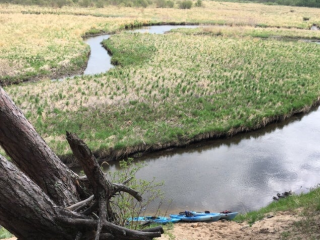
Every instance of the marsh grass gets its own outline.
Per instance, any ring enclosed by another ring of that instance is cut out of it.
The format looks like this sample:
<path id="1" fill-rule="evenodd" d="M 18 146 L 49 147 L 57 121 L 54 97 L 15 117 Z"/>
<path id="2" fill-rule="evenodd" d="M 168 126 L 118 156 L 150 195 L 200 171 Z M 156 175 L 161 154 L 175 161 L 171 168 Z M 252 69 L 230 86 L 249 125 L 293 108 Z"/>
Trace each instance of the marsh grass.
<path id="1" fill-rule="evenodd" d="M 45 81 L 8 87 L 6 90 L 53 149 L 60 155 L 70 154 L 70 150 L 64 138 L 65 131 L 77 132 L 99 156 L 109 155 L 111 150 L 123 150 L 127 153 L 136 146 L 150 146 L 185 143 L 191 140 L 223 135 L 230 136 L 240 131 L 246 131 L 264 126 L 269 122 L 285 118 L 295 112 L 307 111 L 318 99 L 320 86 L 317 80 L 320 76 L 319 67 L 317 63 L 320 52 L 318 45 L 296 42 L 267 41 L 249 37 L 233 37 L 198 35 L 186 35 L 186 33 L 176 33 L 161 35 L 123 33 L 112 36 L 106 43 L 108 47 L 114 54 L 120 66 L 101 75 L 77 77 L 60 82 Z"/>
<path id="2" fill-rule="evenodd" d="M 238 27 L 218 26 L 202 26 L 202 27 L 191 29 L 173 29 L 172 32 L 178 32 L 190 35 L 190 34 L 195 35 L 200 35 L 219 36 L 230 37 L 243 38 L 247 37 L 268 38 L 272 38 L 275 40 L 296 40 L 303 39 L 318 40 L 320 39 L 320 35 L 319 31 L 313 31 L 302 29 L 294 29 L 272 28 L 259 28 L 247 26 Z"/>
<path id="3" fill-rule="evenodd" d="M 259 4 L 225 3 L 207 1 L 204 8 L 195 8 L 191 10 L 165 9 L 149 7 L 144 9 L 110 6 L 106 8 L 81 8 L 71 7 L 55 8 L 31 6 L 23 6 L 7 4 L 0 4 L 0 52 L 0 82 L 7 84 L 14 83 L 47 77 L 54 78 L 82 72 L 88 59 L 89 49 L 82 41 L 82 37 L 104 33 L 112 33 L 120 30 L 147 25 L 163 23 L 181 23 L 214 24 L 234 26 L 253 26 L 299 28 L 309 29 L 313 23 L 320 24 L 320 19 L 316 10 L 311 8 L 303 8 L 268 6 Z M 310 16 L 312 23 L 303 21 L 301 16 Z"/>

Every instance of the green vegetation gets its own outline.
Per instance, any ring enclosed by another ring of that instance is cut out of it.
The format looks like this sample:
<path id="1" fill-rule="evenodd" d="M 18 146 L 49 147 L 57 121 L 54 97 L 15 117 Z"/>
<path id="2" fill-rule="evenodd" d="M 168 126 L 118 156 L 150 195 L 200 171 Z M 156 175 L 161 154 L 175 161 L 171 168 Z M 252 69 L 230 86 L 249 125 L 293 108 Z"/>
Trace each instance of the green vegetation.
<path id="1" fill-rule="evenodd" d="M 8 238 L 13 237 L 13 235 L 5 229 L 2 227 L 0 227 L 0 239 L 4 239 Z"/>
<path id="2" fill-rule="evenodd" d="M 293 213 L 300 217 L 293 225 L 288 231 L 282 233 L 284 239 L 294 239 L 289 236 L 295 232 L 303 233 L 306 238 L 302 239 L 319 239 L 319 233 L 317 230 L 319 226 L 320 197 L 320 188 L 316 188 L 307 193 L 299 195 L 293 195 L 288 197 L 272 203 L 266 207 L 259 210 L 250 212 L 236 216 L 235 221 L 240 222 L 247 222 L 251 225 L 260 220 L 266 217 L 271 216 L 276 213 L 280 211 L 282 212 Z"/>
<path id="3" fill-rule="evenodd" d="M 264 28 L 248 27 L 250 26 L 235 28 L 236 27 L 220 26 L 222 27 L 216 26 L 205 26 L 197 28 L 191 29 L 186 29 L 182 28 L 178 29 L 173 29 L 172 32 L 178 32 L 190 35 L 201 35 L 218 36 L 242 38 L 246 37 L 261 38 L 268 38 L 271 40 L 286 40 L 290 41 L 297 40 L 295 41 L 312 40 L 320 40 L 320 36 L 319 32 L 315 31 L 309 31 L 297 29 L 268 28 Z"/>
<path id="4" fill-rule="evenodd" d="M 120 165 L 121 171 L 108 172 L 108 177 L 113 182 L 121 183 L 131 179 L 127 186 L 140 193 L 144 198 L 143 202 L 139 202 L 132 197 L 131 195 L 127 194 L 122 194 L 115 196 L 112 206 L 115 212 L 121 221 L 117 225 L 124 226 L 128 225 L 127 219 L 142 216 L 145 214 L 145 210 L 148 209 L 149 204 L 155 201 L 155 200 L 159 201 L 163 200 L 163 192 L 159 189 L 164 183 L 156 183 L 154 178 L 152 181 L 148 181 L 136 178 L 136 173 L 146 164 L 138 163 L 134 163 L 132 159 L 128 159 L 127 161 L 120 161 Z M 130 228 L 136 229 L 140 227 L 140 223 L 132 221 L 130 224 Z M 155 215 L 159 215 L 159 209 L 157 209 L 151 214 Z"/>
<path id="5" fill-rule="evenodd" d="M 270 5 L 274 4 L 276 5 L 280 5 L 297 6 L 312 7 L 319 8 L 320 6 L 320 2 L 317 0 L 231 0 L 229 1 L 236 2 L 253 2 L 262 3 Z"/>
<path id="6" fill-rule="evenodd" d="M 136 36 L 138 41 L 134 44 L 132 44 L 132 38 L 128 39 L 129 43 L 124 45 L 126 45 L 126 49 L 118 49 L 114 47 L 115 42 L 113 41 L 117 41 L 117 39 L 111 38 L 102 42 L 103 46 L 108 50 L 108 52 L 112 54 L 112 58 L 111 63 L 115 65 L 127 66 L 132 65 L 139 65 L 146 61 L 150 59 L 156 50 L 157 51 L 156 47 L 151 43 L 147 41 L 142 42 L 138 40 L 140 35 L 139 33 L 133 33 L 133 40 Z"/>
<path id="7" fill-rule="evenodd" d="M 161 35 L 124 33 L 115 35 L 104 43 L 113 51 L 117 62 L 121 67 L 116 68 L 105 74 L 94 76 L 77 77 L 63 82 L 46 82 L 8 87 L 6 89 L 36 128 L 47 140 L 50 146 L 60 155 L 69 153 L 68 147 L 63 137 L 66 130 L 76 132 L 89 143 L 91 148 L 100 155 L 106 156 L 113 150 L 130 149 L 139 146 L 145 146 L 183 143 L 190 140 L 223 135 L 232 135 L 238 132 L 261 127 L 273 120 L 282 118 L 296 111 L 304 111 L 318 99 L 320 87 L 318 80 L 320 76 L 317 62 L 320 50 L 317 44 L 264 40 L 248 37 L 230 37 L 203 35 L 185 35 L 190 29 L 184 33 L 176 33 Z"/>
<path id="8" fill-rule="evenodd" d="M 192 1 L 188 0 L 183 0 L 185 1 L 181 1 L 179 4 L 179 8 L 182 9 L 190 9 L 192 7 L 193 3 Z"/>

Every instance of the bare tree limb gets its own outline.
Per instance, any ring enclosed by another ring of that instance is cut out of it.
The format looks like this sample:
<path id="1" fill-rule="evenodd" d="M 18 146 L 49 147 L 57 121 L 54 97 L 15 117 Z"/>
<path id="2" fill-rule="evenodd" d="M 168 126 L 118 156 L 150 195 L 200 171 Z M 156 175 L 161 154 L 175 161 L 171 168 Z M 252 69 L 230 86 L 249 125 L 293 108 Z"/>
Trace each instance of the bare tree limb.
<path id="1" fill-rule="evenodd" d="M 150 240 L 155 237 L 160 237 L 163 230 L 161 226 L 155 229 L 152 230 L 155 232 L 150 232 L 133 230 L 129 229 L 113 224 L 109 222 L 105 221 L 102 225 L 102 231 L 105 231 L 110 233 L 116 237 L 116 239 L 122 239 L 126 237 L 125 239 L 146 240 Z M 84 219 L 74 219 L 57 217 L 56 220 L 62 222 L 67 225 L 77 228 L 81 228 L 82 227 L 91 229 L 95 229 L 97 225 L 98 220 Z"/>
<path id="2" fill-rule="evenodd" d="M 96 234 L 95 240 L 99 240 L 101 231 L 102 229 L 102 225 L 106 219 L 106 214 L 107 216 L 106 209 L 106 198 L 104 194 L 101 194 L 99 201 L 99 217 L 97 229 Z"/>
<path id="3" fill-rule="evenodd" d="M 76 211 L 86 206 L 94 199 L 94 195 L 91 195 L 90 197 L 84 200 L 70 206 L 66 207 L 66 209 L 74 211 Z"/>
<path id="4" fill-rule="evenodd" d="M 142 200 L 142 196 L 136 191 L 126 186 L 121 184 L 113 183 L 114 188 L 113 193 L 116 194 L 118 192 L 125 192 L 133 196 L 137 201 L 141 202 Z"/>

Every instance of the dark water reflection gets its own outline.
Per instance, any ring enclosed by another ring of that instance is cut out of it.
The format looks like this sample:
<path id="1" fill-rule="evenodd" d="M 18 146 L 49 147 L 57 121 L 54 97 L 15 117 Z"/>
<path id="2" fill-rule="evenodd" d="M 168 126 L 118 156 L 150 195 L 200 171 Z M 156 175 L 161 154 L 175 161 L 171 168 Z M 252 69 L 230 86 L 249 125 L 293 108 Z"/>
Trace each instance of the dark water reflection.
<path id="1" fill-rule="evenodd" d="M 285 122 L 273 124 L 264 129 L 249 133 L 238 135 L 228 139 L 223 139 L 194 144 L 187 147 L 168 151 L 150 154 L 139 159 L 148 165 L 138 172 L 138 178 L 150 180 L 154 177 L 159 181 L 164 181 L 165 185 L 163 189 L 167 198 L 173 200 L 169 208 L 170 213 L 187 209 L 216 211 L 228 209 L 244 212 L 257 209 L 267 205 L 277 193 L 292 190 L 296 193 L 304 192 L 320 183 L 320 150 L 319 146 L 320 138 L 320 111 L 316 110 L 307 115 L 295 117 Z M 114 170 L 119 168 L 115 165 L 108 170 Z"/>
<path id="2" fill-rule="evenodd" d="M 276 193 L 291 190 L 297 193 L 304 191 L 316 186 L 320 181 L 320 146 L 320 111 L 316 110 L 305 116 L 297 116 L 285 122 L 270 125 L 262 130 L 238 135 L 228 139 L 222 139 L 194 144 L 184 148 L 150 154 L 138 160 L 148 163 L 146 167 L 139 171 L 137 177 L 142 179 L 151 180 L 155 177 L 157 181 L 164 181 L 165 185 L 163 189 L 167 199 L 173 199 L 172 203 L 169 207 L 169 212 L 175 212 L 189 209 L 218 211 L 228 209 L 243 212 L 260 208 L 271 202 Z M 110 35 L 105 35 L 85 40 L 91 47 L 91 54 L 85 74 L 96 74 L 108 71 L 112 66 L 110 62 L 110 57 L 100 43 L 103 39 L 107 39 Z M 134 31 L 136 32 L 163 33 L 173 28 L 184 27 L 197 27 L 195 26 L 155 26 L 147 28 Z M 113 171 L 119 168 L 116 163 L 107 170 Z M 156 207 L 155 203 L 152 208 Z"/>

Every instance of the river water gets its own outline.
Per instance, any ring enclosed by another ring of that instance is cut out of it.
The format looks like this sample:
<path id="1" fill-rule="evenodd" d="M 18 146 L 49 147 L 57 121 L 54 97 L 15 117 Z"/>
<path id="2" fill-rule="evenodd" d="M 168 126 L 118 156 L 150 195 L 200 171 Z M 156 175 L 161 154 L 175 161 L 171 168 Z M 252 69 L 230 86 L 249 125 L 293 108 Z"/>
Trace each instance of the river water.
<path id="1" fill-rule="evenodd" d="M 295 116 L 288 121 L 272 124 L 260 130 L 235 136 L 231 138 L 215 140 L 193 144 L 183 148 L 149 154 L 138 159 L 148 164 L 138 172 L 137 177 L 148 180 L 164 181 L 163 189 L 167 199 L 173 201 L 169 206 L 163 205 L 170 213 L 186 210 L 195 210 L 199 211 L 208 210 L 215 211 L 230 210 L 244 212 L 259 209 L 272 201 L 272 197 L 279 193 L 290 190 L 296 193 L 306 192 L 320 183 L 320 112 L 317 108 L 307 115 Z M 91 46 L 91 54 L 85 74 L 95 74 L 107 71 L 111 67 L 110 58 L 100 43 L 103 39 L 107 39 L 110 35 L 106 35 L 85 40 Z M 145 29 L 135 30 L 141 32 L 162 33 L 176 27 L 196 27 L 194 26 L 153 26 Z M 119 164 L 115 163 L 105 170 L 113 171 L 118 169 Z M 156 203 L 148 211 L 157 207 Z"/>
<path id="2" fill-rule="evenodd" d="M 85 41 L 90 47 L 91 51 L 86 70 L 84 71 L 84 75 L 91 75 L 103 73 L 109 70 L 114 67 L 111 63 L 111 57 L 103 47 L 101 43 L 104 40 L 108 39 L 111 35 L 102 35 L 95 37 L 89 38 Z M 158 34 L 162 34 L 173 29 L 180 28 L 196 28 L 197 26 L 188 25 L 182 26 L 178 26 L 163 25 L 159 26 L 155 26 L 145 27 L 140 29 L 132 30 L 129 32 L 145 33 Z"/>

